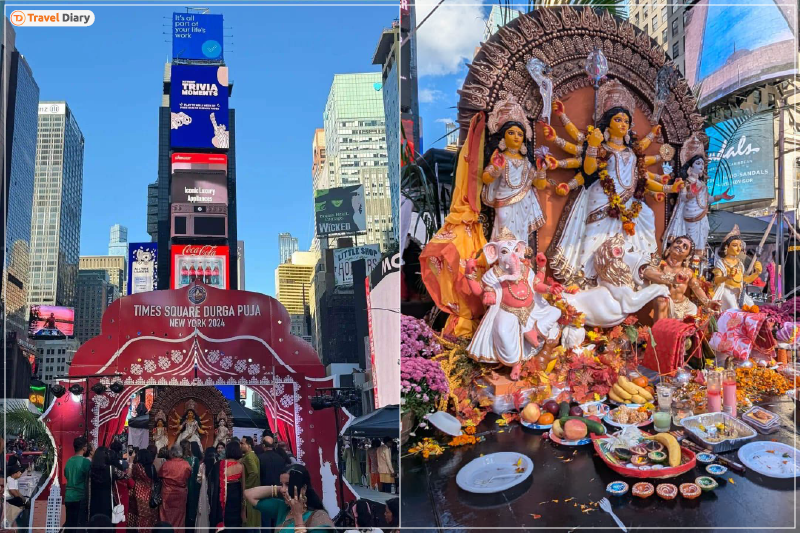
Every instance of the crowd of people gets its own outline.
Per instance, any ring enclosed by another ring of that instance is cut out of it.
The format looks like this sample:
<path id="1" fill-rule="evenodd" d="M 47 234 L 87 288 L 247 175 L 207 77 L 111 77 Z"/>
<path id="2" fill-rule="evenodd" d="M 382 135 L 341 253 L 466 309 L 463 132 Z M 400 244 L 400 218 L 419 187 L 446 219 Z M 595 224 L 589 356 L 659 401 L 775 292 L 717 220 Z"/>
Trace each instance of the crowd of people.
<path id="1" fill-rule="evenodd" d="M 66 521 L 65 527 L 79 529 L 87 527 L 102 528 L 108 531 L 172 531 L 181 533 L 185 530 L 216 531 L 226 528 L 243 528 L 237 531 L 262 531 L 318 533 L 335 530 L 333 520 L 325 510 L 307 469 L 296 461 L 267 429 L 257 445 L 252 437 L 234 438 L 226 445 L 202 450 L 196 442 L 183 441 L 168 448 L 125 449 L 120 441 L 93 450 L 84 437 L 76 438 L 73 444 L 75 454 L 64 465 Z M 356 529 L 361 532 L 380 533 L 375 524 L 383 521 L 394 528 L 399 520 L 397 499 L 387 503 L 385 515 L 379 518 L 369 502 L 361 500 L 351 507 Z"/>

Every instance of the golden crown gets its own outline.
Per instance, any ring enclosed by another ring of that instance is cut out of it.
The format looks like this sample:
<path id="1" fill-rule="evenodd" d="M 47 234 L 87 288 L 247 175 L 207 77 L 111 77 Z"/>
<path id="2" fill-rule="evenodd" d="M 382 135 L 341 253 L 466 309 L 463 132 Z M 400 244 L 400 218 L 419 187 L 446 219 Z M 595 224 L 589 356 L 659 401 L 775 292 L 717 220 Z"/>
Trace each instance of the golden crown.
<path id="1" fill-rule="evenodd" d="M 523 108 L 511 94 L 503 100 L 498 101 L 493 110 L 489 115 L 488 122 L 488 129 L 491 134 L 497 133 L 507 122 L 512 121 L 517 122 L 524 125 L 527 140 L 532 140 L 533 136 L 533 132 L 528 119 Z"/>
<path id="2" fill-rule="evenodd" d="M 704 143 L 695 132 L 683 143 L 680 153 L 681 164 L 685 164 L 696 155 L 704 156 L 705 154 Z"/>
<path id="3" fill-rule="evenodd" d="M 636 106 L 634 97 L 618 80 L 610 80 L 602 85 L 598 91 L 598 107 L 596 111 L 596 119 L 599 120 L 605 112 L 616 107 L 620 107 L 626 110 L 633 115 Z"/>
<path id="4" fill-rule="evenodd" d="M 517 241 L 517 237 L 509 228 L 503 227 L 497 236 L 497 242 L 506 241 Z"/>
<path id="5" fill-rule="evenodd" d="M 736 237 L 737 238 L 741 238 L 741 234 L 738 224 L 735 224 L 732 230 L 727 234 L 723 240 L 724 243 L 726 241 L 730 238 Z"/>

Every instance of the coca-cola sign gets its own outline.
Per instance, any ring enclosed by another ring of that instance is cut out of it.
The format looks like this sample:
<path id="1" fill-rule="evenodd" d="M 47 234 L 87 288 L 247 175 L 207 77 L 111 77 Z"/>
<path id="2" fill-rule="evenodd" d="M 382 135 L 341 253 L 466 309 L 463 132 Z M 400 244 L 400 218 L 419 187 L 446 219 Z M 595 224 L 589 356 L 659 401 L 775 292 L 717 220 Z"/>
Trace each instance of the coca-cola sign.
<path id="1" fill-rule="evenodd" d="M 172 254 L 171 287 L 176 289 L 197 283 L 201 283 L 223 289 L 229 289 L 229 247 L 212 245 L 172 245 Z"/>

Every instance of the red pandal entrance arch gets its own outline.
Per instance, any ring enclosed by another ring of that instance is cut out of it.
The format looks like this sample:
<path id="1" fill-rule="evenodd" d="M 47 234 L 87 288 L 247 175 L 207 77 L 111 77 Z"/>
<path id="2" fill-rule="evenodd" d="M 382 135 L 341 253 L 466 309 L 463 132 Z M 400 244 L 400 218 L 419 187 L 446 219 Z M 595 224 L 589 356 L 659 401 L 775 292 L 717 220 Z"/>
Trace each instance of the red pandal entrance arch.
<path id="1" fill-rule="evenodd" d="M 78 397 L 68 393 L 53 402 L 43 416 L 56 450 L 56 464 L 49 477 L 64 486 L 63 465 L 72 454 L 72 439 L 88 433 L 95 446 L 107 445 L 123 428 L 131 395 L 150 385 L 203 386 L 226 385 L 247 385 L 263 397 L 269 423 L 283 441 L 289 442 L 297 458 L 307 466 L 332 517 L 338 512 L 335 422 L 333 410 L 313 411 L 309 401 L 319 387 L 333 386 L 318 356 L 308 343 L 290 334 L 290 316 L 277 300 L 265 295 L 246 291 L 221 290 L 198 283 L 182 289 L 142 293 L 118 299 L 104 312 L 101 334 L 82 345 L 71 363 L 69 376 L 77 376 L 61 381 L 68 388 L 73 382 L 86 386 L 85 375 L 102 376 L 88 379 L 89 389 Z M 117 394 L 109 390 L 99 396 L 90 389 L 97 381 L 109 385 L 116 381 L 124 384 L 124 390 Z M 345 500 L 354 496 L 346 487 Z M 83 409 L 88 402 L 88 413 Z"/>

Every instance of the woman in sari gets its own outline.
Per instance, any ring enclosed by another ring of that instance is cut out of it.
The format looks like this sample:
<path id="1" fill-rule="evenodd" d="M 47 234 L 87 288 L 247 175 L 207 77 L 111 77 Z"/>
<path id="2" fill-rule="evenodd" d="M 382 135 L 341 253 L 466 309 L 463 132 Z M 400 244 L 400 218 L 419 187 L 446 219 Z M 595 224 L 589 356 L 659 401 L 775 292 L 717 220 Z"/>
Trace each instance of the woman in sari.
<path id="1" fill-rule="evenodd" d="M 225 452 L 225 458 L 216 464 L 209 480 L 213 487 L 210 502 L 211 508 L 209 522 L 213 527 L 241 527 L 245 519 L 245 509 L 243 497 L 244 485 L 244 468 L 239 462 L 242 456 L 241 448 L 238 441 L 233 441 L 227 444 Z"/>
<path id="2" fill-rule="evenodd" d="M 311 485 L 309 473 L 305 467 L 298 464 L 290 465 L 281 476 L 281 485 L 255 487 L 245 491 L 245 499 L 264 515 L 268 515 L 278 526 L 273 530 L 277 533 L 289 533 L 295 531 L 304 531 L 308 533 L 326 533 L 334 531 L 334 524 L 324 508 L 321 500 Z"/>
<path id="3" fill-rule="evenodd" d="M 134 484 L 128 517 L 128 525 L 132 530 L 148 533 L 158 520 L 158 510 L 149 506 L 153 485 L 158 479 L 157 472 L 153 464 L 153 457 L 149 448 L 141 450 L 137 453 L 132 472 L 132 476 Z"/>
<path id="4" fill-rule="evenodd" d="M 187 482 L 191 474 L 191 467 L 182 457 L 182 449 L 178 446 L 173 446 L 169 451 L 169 458 L 162 466 L 159 472 L 162 483 L 162 505 L 160 511 L 160 517 L 162 521 L 169 522 L 173 527 L 176 533 L 183 533 L 186 519 L 186 507 L 188 492 Z"/>
<path id="5" fill-rule="evenodd" d="M 199 469 L 197 476 L 197 480 L 200 485 L 199 498 L 195 527 L 199 530 L 203 531 L 208 530 L 210 524 L 209 520 L 210 516 L 210 489 L 214 486 L 209 481 L 213 471 L 217 462 L 216 450 L 213 446 L 205 449 L 205 455 Z"/>
<path id="6" fill-rule="evenodd" d="M 199 454 L 199 446 L 196 442 L 182 441 L 181 446 L 184 460 L 191 466 L 191 474 L 188 481 L 188 493 L 186 507 L 186 528 L 194 528 L 196 522 L 200 485 L 197 479 L 201 461 L 195 454 L 194 449 L 196 447 Z"/>

